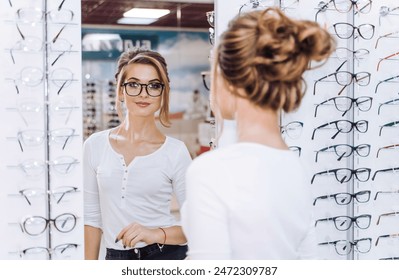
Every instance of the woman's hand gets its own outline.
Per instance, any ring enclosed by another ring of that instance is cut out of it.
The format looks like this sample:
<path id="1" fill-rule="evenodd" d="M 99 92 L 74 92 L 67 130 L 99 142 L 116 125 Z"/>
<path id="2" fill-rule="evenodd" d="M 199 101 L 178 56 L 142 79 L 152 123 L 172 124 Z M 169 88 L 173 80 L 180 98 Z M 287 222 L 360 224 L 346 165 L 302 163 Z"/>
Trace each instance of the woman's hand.
<path id="1" fill-rule="evenodd" d="M 163 243 L 163 234 L 162 230 L 157 228 L 155 229 L 150 229 L 145 227 L 140 224 L 132 223 L 121 230 L 116 239 L 115 242 L 117 242 L 121 240 L 124 247 L 133 247 L 140 241 L 144 242 L 148 245 L 156 243 Z"/>

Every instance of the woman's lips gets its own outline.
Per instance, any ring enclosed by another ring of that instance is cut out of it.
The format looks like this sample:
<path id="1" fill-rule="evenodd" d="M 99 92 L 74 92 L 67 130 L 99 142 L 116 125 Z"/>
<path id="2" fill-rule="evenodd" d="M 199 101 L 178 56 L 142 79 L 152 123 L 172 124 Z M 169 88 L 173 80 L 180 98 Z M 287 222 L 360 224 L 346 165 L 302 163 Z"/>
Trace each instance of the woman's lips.
<path id="1" fill-rule="evenodd" d="M 137 105 L 141 107 L 146 107 L 150 105 L 150 103 L 144 102 L 136 102 Z"/>

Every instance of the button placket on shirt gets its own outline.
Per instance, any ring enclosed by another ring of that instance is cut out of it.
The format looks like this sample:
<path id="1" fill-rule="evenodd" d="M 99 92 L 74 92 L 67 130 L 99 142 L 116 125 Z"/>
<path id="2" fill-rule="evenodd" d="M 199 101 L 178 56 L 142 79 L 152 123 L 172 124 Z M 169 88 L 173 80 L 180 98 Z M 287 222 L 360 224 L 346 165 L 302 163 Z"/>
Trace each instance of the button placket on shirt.
<path id="1" fill-rule="evenodd" d="M 120 159 L 122 163 L 123 171 L 122 183 L 121 190 L 121 206 L 124 207 L 125 207 L 126 203 L 126 197 L 127 183 L 128 173 L 128 169 L 125 163 L 123 156 L 121 156 Z"/>

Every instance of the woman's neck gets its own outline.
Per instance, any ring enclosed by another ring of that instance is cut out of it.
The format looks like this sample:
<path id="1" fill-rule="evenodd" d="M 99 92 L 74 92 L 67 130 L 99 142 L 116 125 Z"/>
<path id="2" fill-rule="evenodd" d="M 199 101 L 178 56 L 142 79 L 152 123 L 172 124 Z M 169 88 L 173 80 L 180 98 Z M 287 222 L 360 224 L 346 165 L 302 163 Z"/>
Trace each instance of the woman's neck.
<path id="1" fill-rule="evenodd" d="M 153 118 L 135 117 L 127 115 L 118 128 L 117 133 L 118 135 L 122 135 L 128 139 L 133 141 L 148 140 L 164 137 L 157 127 Z"/>
<path id="2" fill-rule="evenodd" d="M 270 109 L 263 109 L 250 103 L 248 100 L 240 98 L 237 102 L 237 112 L 236 116 L 237 124 L 237 134 L 239 142 L 254 142 L 274 148 L 279 149 L 287 149 L 287 146 L 282 137 L 279 126 L 279 116 L 277 112 Z"/>

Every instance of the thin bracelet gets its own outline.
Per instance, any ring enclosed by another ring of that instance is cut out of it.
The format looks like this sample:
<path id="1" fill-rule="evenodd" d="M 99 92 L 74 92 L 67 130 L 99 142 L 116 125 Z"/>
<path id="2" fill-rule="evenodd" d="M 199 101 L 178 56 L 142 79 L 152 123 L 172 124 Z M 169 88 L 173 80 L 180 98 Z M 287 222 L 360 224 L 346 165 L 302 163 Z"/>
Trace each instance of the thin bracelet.
<path id="1" fill-rule="evenodd" d="M 162 248 L 164 247 L 166 240 L 166 233 L 164 229 L 162 228 L 158 228 L 161 229 L 164 235 L 164 240 L 162 245 L 161 246 L 158 242 L 157 244 L 161 252 L 162 252 Z"/>

